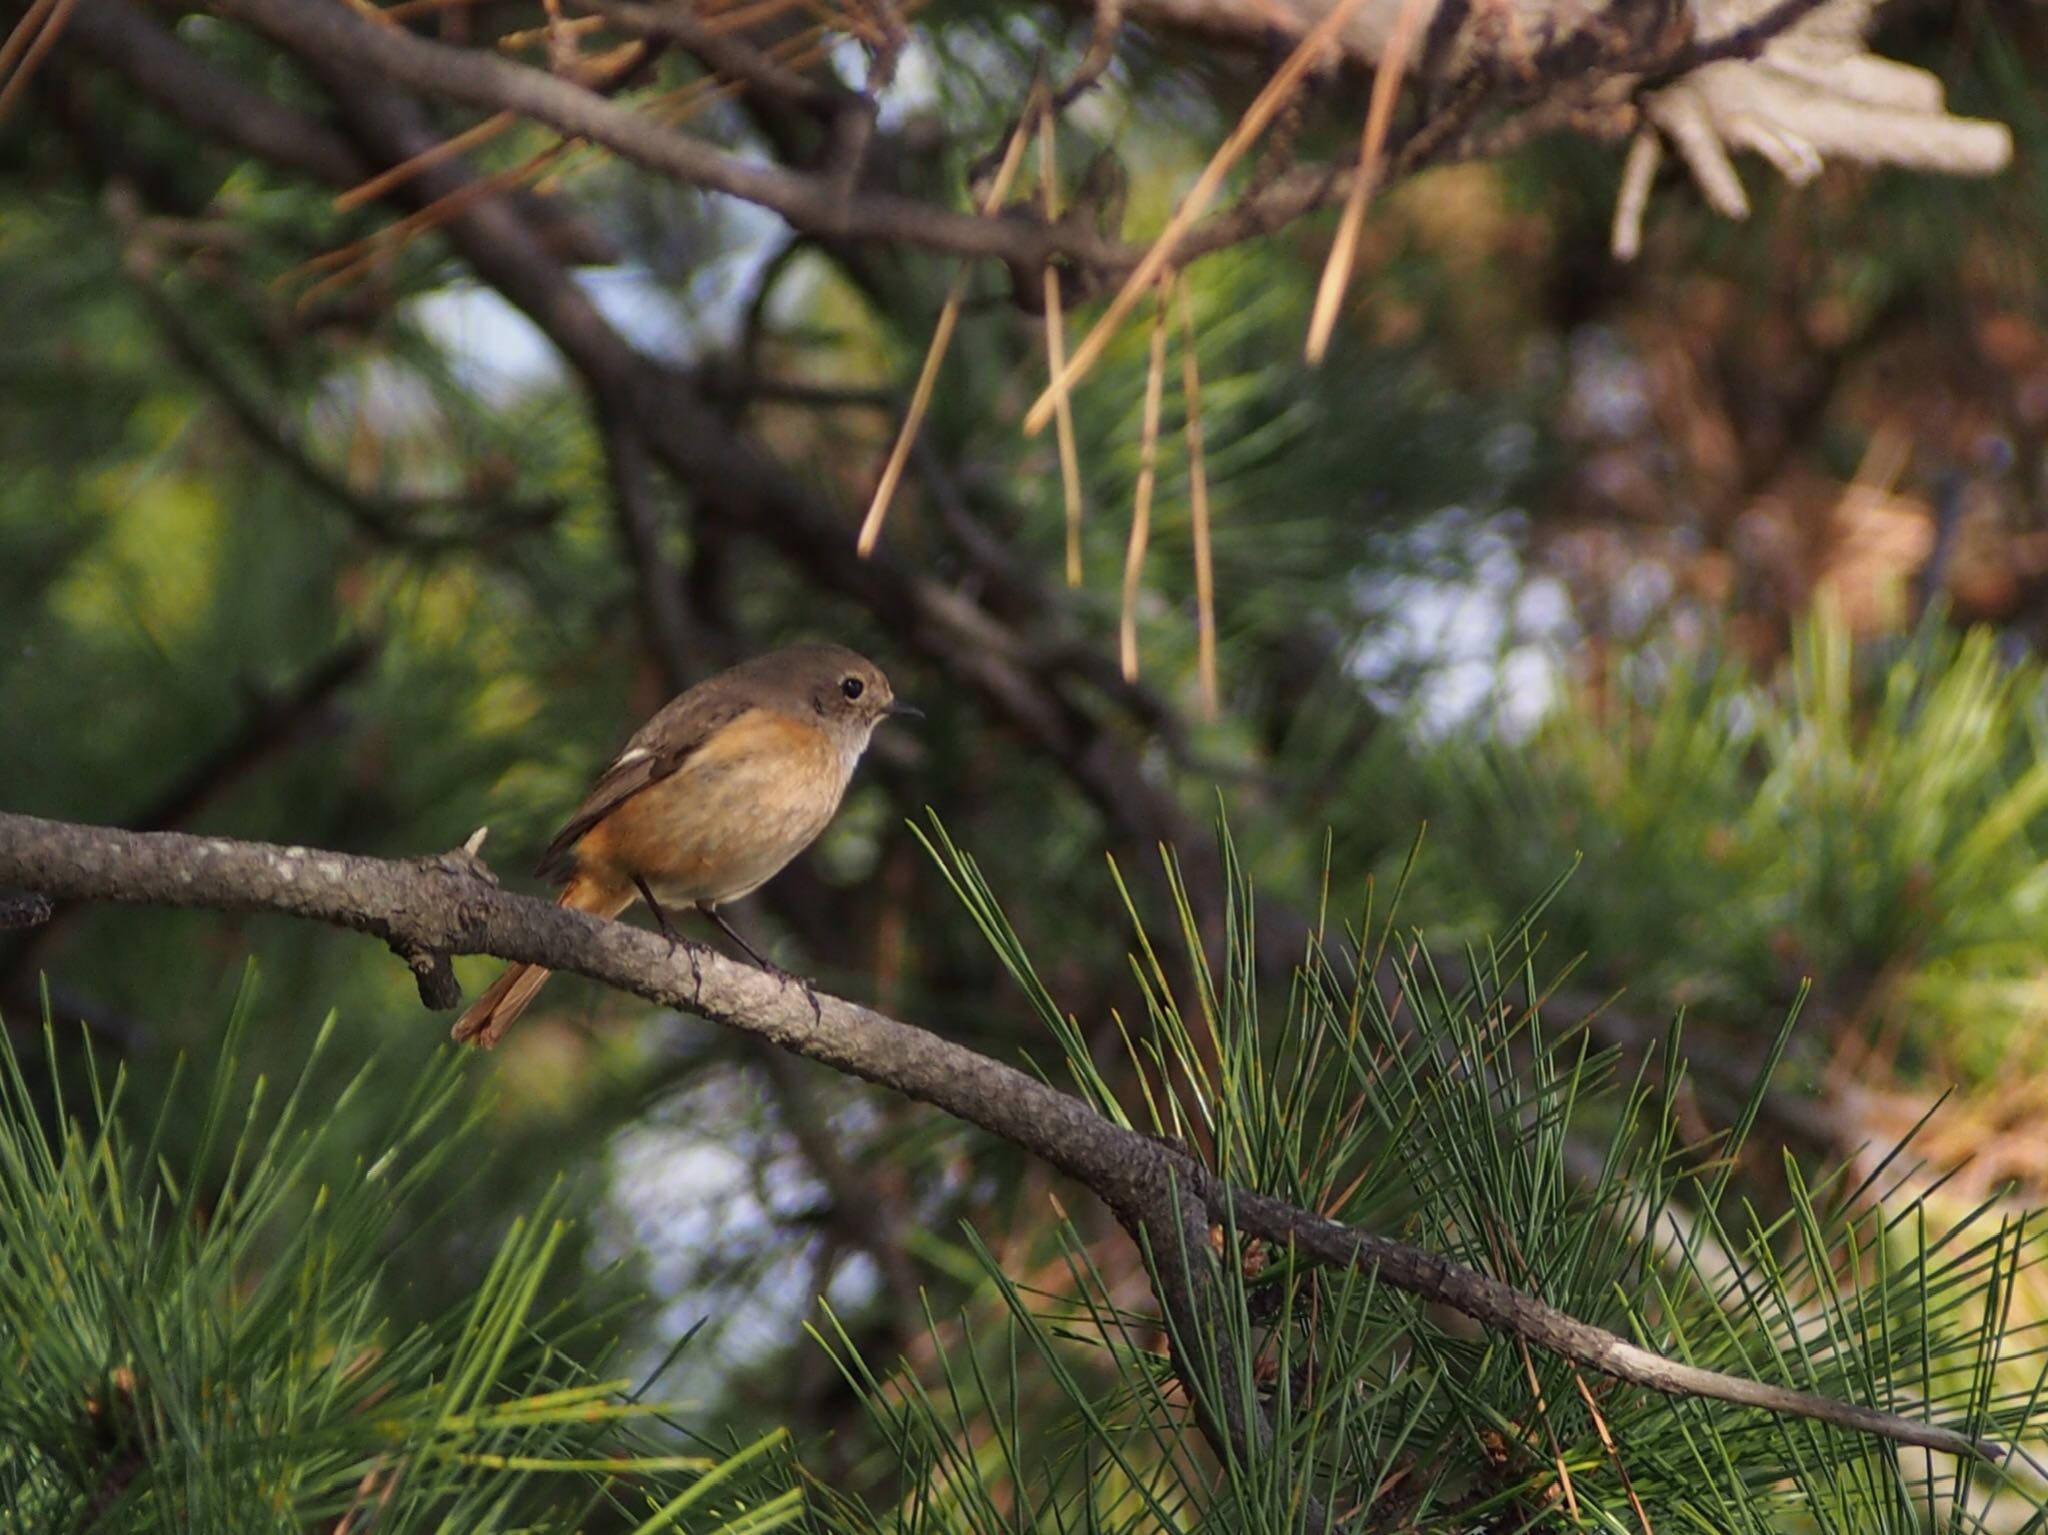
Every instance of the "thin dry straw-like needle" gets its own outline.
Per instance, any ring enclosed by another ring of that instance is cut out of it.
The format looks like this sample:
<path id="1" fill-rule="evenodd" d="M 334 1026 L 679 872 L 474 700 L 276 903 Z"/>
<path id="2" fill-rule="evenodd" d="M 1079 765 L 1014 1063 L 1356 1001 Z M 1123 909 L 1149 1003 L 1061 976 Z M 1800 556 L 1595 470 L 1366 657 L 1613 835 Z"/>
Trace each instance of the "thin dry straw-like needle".
<path id="1" fill-rule="evenodd" d="M 1573 1366 L 1571 1376 L 1591 1416 L 1599 1437 L 1620 1478 L 1626 1495 L 1645 1535 L 1655 1535 L 1649 1516 L 1633 1484 L 1608 1425 L 1580 1371 Z"/>
<path id="2" fill-rule="evenodd" d="M 1067 585 L 1077 589 L 1083 581 L 1081 538 L 1083 502 L 1071 398 L 1063 391 L 1056 404 L 1056 430 L 1065 507 Z M 1065 365 L 1065 324 L 1059 274 L 1049 263 L 1043 271 L 1045 337 L 1049 378 L 1058 377 Z M 1040 178 L 1046 224 L 1055 225 L 1059 218 L 1056 164 L 1055 112 L 1045 110 L 1040 117 Z"/>
<path id="3" fill-rule="evenodd" d="M 329 274 L 298 295 L 294 303 L 302 311 L 326 293 L 351 283 L 379 262 L 392 258 L 418 237 L 459 214 L 479 200 L 511 188 L 539 171 L 568 148 L 566 140 L 538 153 L 520 165 L 464 185 L 364 239 L 313 258 L 272 281 L 275 286 L 284 286 L 324 269 Z"/>
<path id="4" fill-rule="evenodd" d="M 336 211 L 347 212 L 367 204 L 420 173 L 488 141 L 512 126 L 518 120 L 516 114 L 508 110 L 494 114 L 469 128 L 363 181 L 336 196 L 333 205 Z"/>
<path id="5" fill-rule="evenodd" d="M 1183 352 L 1183 383 L 1186 418 L 1185 439 L 1189 477 L 1197 597 L 1198 669 L 1204 717 L 1213 722 L 1219 713 L 1210 516 L 1204 454 L 1196 338 L 1187 278 L 1183 271 L 1176 283 Z"/>
<path id="6" fill-rule="evenodd" d="M 55 7 L 56 0 L 34 0 L 15 27 L 0 44 L 0 79 L 5 79 L 17 58 L 34 42 L 49 14 Z"/>
<path id="7" fill-rule="evenodd" d="M 1403 0 L 1376 71 L 1363 130 L 1358 162 L 1329 257 L 1322 273 L 1304 352 L 1310 366 L 1319 364 L 1325 355 L 1354 266 L 1365 213 L 1380 172 L 1388 127 L 1406 68 L 1408 56 L 1425 9 L 1424 0 Z"/>
<path id="8" fill-rule="evenodd" d="M 23 92 L 52 46 L 57 42 L 77 0 L 56 0 L 53 6 L 36 5 L 23 19 L 0 47 L 0 77 L 6 80 L 0 88 L 0 119 L 4 117 Z M 6 73 L 6 65 L 18 52 L 19 62 L 10 78 Z M 39 30 L 36 25 L 39 16 L 42 21 Z"/>
<path id="9" fill-rule="evenodd" d="M 930 399 L 956 325 L 972 270 L 963 263 L 948 292 L 911 399 L 858 536 L 856 549 L 863 557 L 873 552 Z M 1002 162 L 981 201 L 980 211 L 985 217 L 1001 206 L 1022 159 L 1029 132 L 1031 112 L 1028 108 L 1009 140 Z M 1034 88 L 1033 105 L 1040 100 Z"/>
<path id="10" fill-rule="evenodd" d="M 1340 0 L 1305 36 L 1264 87 L 1218 150 L 1151 246 L 1072 355 L 1062 373 L 1052 380 L 1025 415 L 1025 434 L 1037 435 L 1051 417 L 1057 400 L 1088 372 L 1140 297 L 1167 265 L 1182 234 L 1209 207 L 1229 172 L 1263 132 L 1303 76 L 1363 0 Z"/>
<path id="11" fill-rule="evenodd" d="M 1120 660 L 1124 680 L 1135 682 L 1139 675 L 1136 615 L 1144 558 L 1149 538 L 1151 505 L 1154 491 L 1167 336 L 1168 278 L 1162 281 L 1157 293 L 1144 405 L 1139 466 L 1124 573 L 1120 629 Z"/>

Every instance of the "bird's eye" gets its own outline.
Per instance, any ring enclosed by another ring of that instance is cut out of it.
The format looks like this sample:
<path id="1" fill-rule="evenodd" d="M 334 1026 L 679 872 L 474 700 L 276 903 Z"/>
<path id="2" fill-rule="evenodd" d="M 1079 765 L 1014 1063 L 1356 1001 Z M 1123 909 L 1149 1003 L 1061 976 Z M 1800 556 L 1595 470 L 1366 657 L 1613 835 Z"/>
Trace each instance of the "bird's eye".
<path id="1" fill-rule="evenodd" d="M 845 698 L 849 700 L 858 700 L 865 690 L 865 685 L 861 678 L 849 676 L 841 681 L 840 690 Z"/>

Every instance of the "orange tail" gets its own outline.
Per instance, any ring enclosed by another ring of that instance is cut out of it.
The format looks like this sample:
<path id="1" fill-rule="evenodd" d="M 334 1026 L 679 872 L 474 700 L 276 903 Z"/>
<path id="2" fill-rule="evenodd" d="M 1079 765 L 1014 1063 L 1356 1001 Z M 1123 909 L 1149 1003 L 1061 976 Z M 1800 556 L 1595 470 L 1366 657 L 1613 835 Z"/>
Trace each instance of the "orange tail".
<path id="1" fill-rule="evenodd" d="M 491 1049 L 524 1011 L 553 972 L 544 966 L 514 961 L 463 1015 L 450 1032 L 453 1039 Z M 630 888 L 623 894 L 603 887 L 595 880 L 578 875 L 565 887 L 555 904 L 609 918 L 617 916 L 635 898 Z"/>

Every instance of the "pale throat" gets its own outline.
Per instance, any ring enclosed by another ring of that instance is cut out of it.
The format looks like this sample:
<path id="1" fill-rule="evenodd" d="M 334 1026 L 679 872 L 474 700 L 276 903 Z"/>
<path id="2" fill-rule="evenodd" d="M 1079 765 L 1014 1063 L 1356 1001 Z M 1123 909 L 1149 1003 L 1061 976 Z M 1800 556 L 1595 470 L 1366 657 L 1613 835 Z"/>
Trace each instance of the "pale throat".
<path id="1" fill-rule="evenodd" d="M 831 721 L 827 726 L 838 756 L 842 779 L 850 778 L 869 743 L 877 723 L 874 719 Z"/>

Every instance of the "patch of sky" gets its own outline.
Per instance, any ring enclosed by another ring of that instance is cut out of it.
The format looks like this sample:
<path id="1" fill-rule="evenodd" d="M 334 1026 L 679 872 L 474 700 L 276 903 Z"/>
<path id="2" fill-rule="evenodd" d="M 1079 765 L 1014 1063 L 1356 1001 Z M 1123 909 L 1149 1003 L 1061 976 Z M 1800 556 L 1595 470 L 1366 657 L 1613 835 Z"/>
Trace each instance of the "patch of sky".
<path id="1" fill-rule="evenodd" d="M 861 1252 L 828 1252 L 825 1235 L 790 1243 L 785 1234 L 830 1201 L 755 1075 L 737 1067 L 708 1075 L 646 1122 L 627 1127 L 614 1137 L 609 1150 L 610 1188 L 596 1215 L 592 1257 L 599 1266 L 639 1252 L 658 1308 L 645 1344 L 649 1368 L 684 1332 L 702 1326 L 663 1387 L 662 1394 L 712 1400 L 735 1374 L 761 1365 L 789 1346 L 802 1346 L 802 1326 L 813 1317 L 818 1289 L 841 1313 L 856 1313 L 881 1293 L 877 1266 Z M 852 1096 L 832 1104 L 834 1138 L 852 1151 L 884 1128 L 881 1113 L 863 1097 Z"/>
<path id="2" fill-rule="evenodd" d="M 1462 505 L 1448 507 L 1391 536 L 1391 546 L 1355 584 L 1354 599 L 1363 624 L 1350 666 L 1379 706 L 1404 719 L 1425 740 L 1467 730 L 1522 739 L 1540 723 L 1557 697 L 1563 656 L 1576 630 L 1567 591 L 1555 578 L 1531 575 L 1523 557 L 1526 517 L 1514 510 L 1480 514 Z M 1500 450 L 1508 456 L 1531 449 L 1504 438 Z"/>

